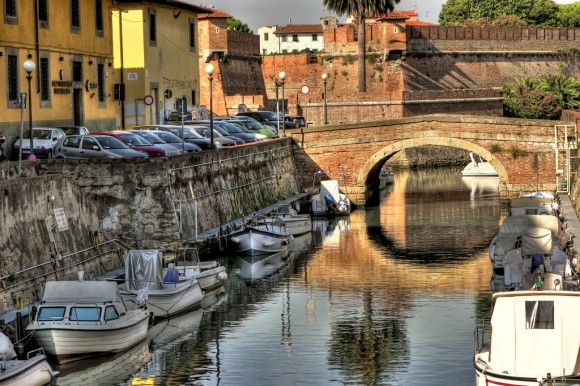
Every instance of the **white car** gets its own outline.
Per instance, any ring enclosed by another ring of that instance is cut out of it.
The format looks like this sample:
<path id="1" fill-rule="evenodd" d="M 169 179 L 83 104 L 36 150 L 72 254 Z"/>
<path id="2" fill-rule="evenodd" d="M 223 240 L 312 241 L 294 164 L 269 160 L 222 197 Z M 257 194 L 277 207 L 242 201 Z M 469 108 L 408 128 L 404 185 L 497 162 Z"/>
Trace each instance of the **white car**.
<path id="1" fill-rule="evenodd" d="M 66 136 L 65 132 L 59 128 L 54 128 L 49 127 L 45 128 L 32 128 L 33 154 L 38 158 L 44 158 L 48 159 L 52 158 L 55 146 L 58 140 Z M 19 158 L 20 147 L 22 146 L 22 159 L 27 159 L 30 154 L 30 145 L 31 141 L 30 130 L 28 130 L 23 134 L 23 138 L 18 138 L 12 147 L 11 158 L 13 160 L 18 160 Z"/>

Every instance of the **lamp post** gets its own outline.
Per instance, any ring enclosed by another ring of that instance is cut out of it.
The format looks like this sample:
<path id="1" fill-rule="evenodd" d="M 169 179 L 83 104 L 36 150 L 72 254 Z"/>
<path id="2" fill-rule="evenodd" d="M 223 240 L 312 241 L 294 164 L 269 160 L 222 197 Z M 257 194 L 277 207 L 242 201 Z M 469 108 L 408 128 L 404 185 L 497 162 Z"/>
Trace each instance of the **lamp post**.
<path id="1" fill-rule="evenodd" d="M 212 97 L 213 89 L 212 90 L 213 75 L 215 70 L 215 66 L 214 65 L 210 63 L 210 64 L 206 65 L 205 70 L 208 75 L 209 82 L 210 100 L 210 145 L 211 149 L 214 149 L 214 145 L 213 124 L 213 95 Z"/>
<path id="2" fill-rule="evenodd" d="M 283 71 L 281 71 L 278 76 L 281 81 L 279 82 L 281 86 L 282 90 L 282 106 L 281 111 L 282 117 L 281 122 L 282 120 L 283 136 L 284 137 L 286 137 L 285 128 L 285 120 L 284 115 L 285 111 L 284 102 L 284 88 L 286 73 Z M 278 121 L 280 121 L 280 116 L 278 116 Z"/>
<path id="3" fill-rule="evenodd" d="M 31 83 L 32 77 L 31 73 L 35 70 L 35 63 L 30 60 L 26 60 L 23 65 L 25 71 L 27 72 L 28 90 L 29 125 L 30 145 L 30 153 L 27 159 L 32 160 L 36 159 L 33 152 L 33 144 L 32 121 L 32 102 Z M 23 138 L 21 138 L 21 148 L 23 144 Z"/>
<path id="4" fill-rule="evenodd" d="M 327 84 L 328 74 L 323 72 L 322 77 L 324 87 L 323 96 L 323 124 L 326 125 L 328 124 L 327 117 Z"/>

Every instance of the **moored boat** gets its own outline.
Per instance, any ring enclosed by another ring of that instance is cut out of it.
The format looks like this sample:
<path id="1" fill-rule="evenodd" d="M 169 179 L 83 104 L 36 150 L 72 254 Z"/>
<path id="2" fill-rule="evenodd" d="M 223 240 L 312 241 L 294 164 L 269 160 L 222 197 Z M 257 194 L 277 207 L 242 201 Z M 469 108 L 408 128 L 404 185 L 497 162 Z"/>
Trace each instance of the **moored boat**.
<path id="1" fill-rule="evenodd" d="M 342 215 L 349 215 L 351 212 L 351 202 L 345 193 L 341 192 L 337 180 L 325 180 L 320 182 L 320 189 L 319 193 L 313 195 L 311 199 L 311 211 L 313 216 L 326 216 L 330 217 Z"/>
<path id="2" fill-rule="evenodd" d="M 0 385 L 5 386 L 41 386 L 49 384 L 54 377 L 59 373 L 53 370 L 46 356 L 41 349 L 34 350 L 27 353 L 26 359 L 19 359 L 10 340 L 7 336 L 0 332 Z"/>
<path id="3" fill-rule="evenodd" d="M 289 231 L 290 235 L 295 236 L 301 235 L 310 232 L 312 229 L 312 220 L 310 214 L 300 214 L 289 204 L 281 207 L 274 213 L 270 216 L 265 217 L 257 220 L 258 224 L 283 224 Z"/>
<path id="4" fill-rule="evenodd" d="M 34 317 L 26 328 L 27 332 L 33 334 L 34 338 L 46 353 L 53 356 L 62 363 L 93 355 L 121 352 L 144 340 L 147 334 L 150 312 L 142 308 L 127 309 L 122 299 L 116 283 L 107 281 L 80 281 L 50 281 L 46 282 L 43 298 Z"/>
<path id="5" fill-rule="evenodd" d="M 253 255 L 273 253 L 287 250 L 288 246 L 292 239 L 288 230 L 284 225 L 264 224 L 258 224 L 256 225 L 249 225 L 242 229 L 231 234 L 230 241 L 234 244 L 236 253 Z"/>
<path id="6" fill-rule="evenodd" d="M 174 270 L 178 272 L 180 280 L 188 280 L 191 278 L 195 278 L 204 292 L 212 290 L 223 285 L 228 276 L 225 267 L 221 265 L 216 261 L 200 261 L 197 249 L 193 248 L 185 248 L 177 250 L 163 251 L 163 258 L 165 267 L 163 271 Z"/>
<path id="7" fill-rule="evenodd" d="M 469 155 L 470 159 L 470 163 L 465 166 L 461 172 L 462 176 L 476 176 L 483 177 L 487 176 L 492 177 L 497 177 L 498 173 L 489 162 L 485 161 L 478 155 L 470 152 Z"/>

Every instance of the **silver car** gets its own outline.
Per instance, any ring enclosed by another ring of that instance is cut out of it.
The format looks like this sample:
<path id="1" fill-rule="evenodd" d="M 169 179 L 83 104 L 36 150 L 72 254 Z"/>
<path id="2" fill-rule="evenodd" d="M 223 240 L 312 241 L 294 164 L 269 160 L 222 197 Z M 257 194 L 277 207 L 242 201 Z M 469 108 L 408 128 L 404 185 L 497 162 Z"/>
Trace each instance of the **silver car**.
<path id="1" fill-rule="evenodd" d="M 65 137 L 58 141 L 55 147 L 53 158 L 60 159 L 88 159 L 111 158 L 149 158 L 148 154 L 144 152 L 131 149 L 126 145 L 116 138 L 108 135 L 74 135 Z"/>

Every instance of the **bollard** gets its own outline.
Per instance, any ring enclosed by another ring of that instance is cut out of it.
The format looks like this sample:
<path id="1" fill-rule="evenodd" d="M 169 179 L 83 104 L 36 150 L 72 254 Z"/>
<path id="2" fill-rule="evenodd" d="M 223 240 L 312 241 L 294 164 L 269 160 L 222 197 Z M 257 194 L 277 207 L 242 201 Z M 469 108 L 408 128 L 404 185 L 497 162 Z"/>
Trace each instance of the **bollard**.
<path id="1" fill-rule="evenodd" d="M 16 312 L 16 341 L 18 342 L 16 345 L 16 350 L 18 354 L 19 355 L 25 354 L 24 353 L 24 346 L 22 342 L 21 344 L 21 341 L 24 335 L 22 319 L 22 315 L 21 312 Z"/>

